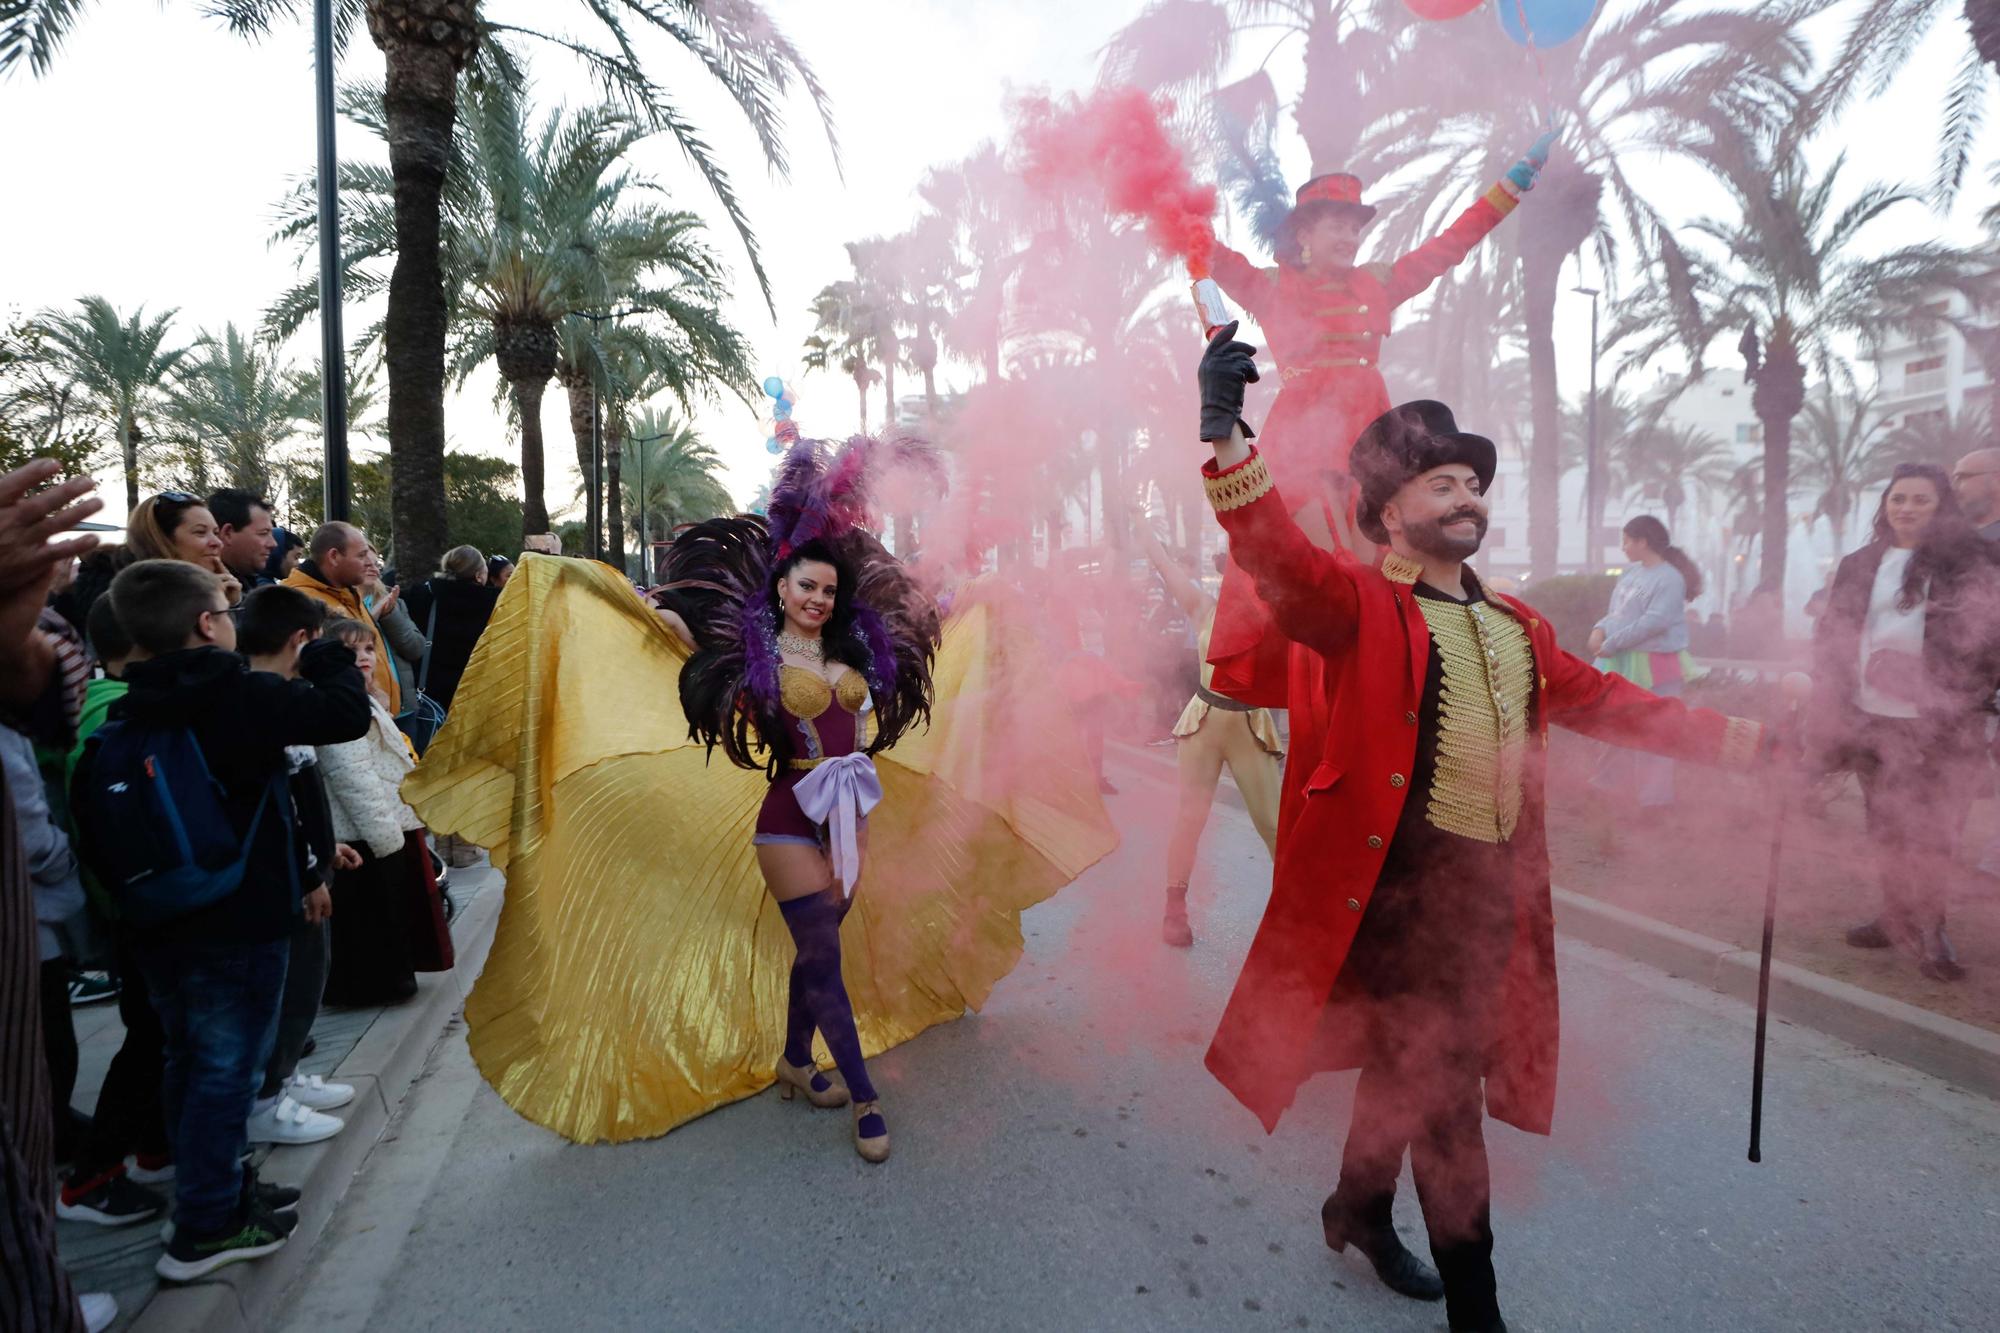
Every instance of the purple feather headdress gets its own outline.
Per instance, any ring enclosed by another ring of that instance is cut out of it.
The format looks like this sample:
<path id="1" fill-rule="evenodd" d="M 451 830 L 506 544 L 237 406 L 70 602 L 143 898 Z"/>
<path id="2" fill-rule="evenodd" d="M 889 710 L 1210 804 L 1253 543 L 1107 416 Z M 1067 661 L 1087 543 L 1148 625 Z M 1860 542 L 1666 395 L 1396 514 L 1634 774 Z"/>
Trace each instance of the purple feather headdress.
<path id="1" fill-rule="evenodd" d="M 870 531 L 874 497 L 886 476 L 908 469 L 942 489 L 943 469 L 934 451 L 919 441 L 853 438 L 833 452 L 822 441 L 794 440 L 773 480 L 767 515 L 712 519 L 682 531 L 668 554 L 663 595 L 674 598 L 699 647 L 681 674 L 681 697 L 694 736 L 712 746 L 722 744 L 733 762 L 754 768 L 775 761 L 767 728 L 781 712 L 779 617 L 771 592 L 773 571 L 794 551 L 816 540 L 829 546 L 853 578 L 850 660 L 860 666 L 875 700 L 876 731 L 872 749 L 884 748 L 930 711 L 930 666 L 940 637 L 938 610 Z"/>

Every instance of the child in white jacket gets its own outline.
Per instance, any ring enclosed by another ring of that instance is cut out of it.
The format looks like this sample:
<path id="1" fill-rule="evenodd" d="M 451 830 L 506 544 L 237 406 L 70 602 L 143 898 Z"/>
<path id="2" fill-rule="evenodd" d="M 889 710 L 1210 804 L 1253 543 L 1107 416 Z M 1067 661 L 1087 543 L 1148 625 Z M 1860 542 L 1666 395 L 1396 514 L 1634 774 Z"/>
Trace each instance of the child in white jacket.
<path id="1" fill-rule="evenodd" d="M 333 883 L 332 958 L 325 995 L 328 1005 L 367 1006 L 401 1003 L 416 993 L 412 941 L 423 920 L 423 869 L 412 858 L 422 856 L 419 818 L 400 798 L 399 787 L 415 761 L 373 682 L 374 635 L 368 626 L 353 620 L 334 620 L 323 632 L 355 649 L 358 669 L 369 683 L 373 718 L 368 733 L 357 740 L 318 748 L 317 755 L 331 807 L 336 838 L 363 854 L 360 867 L 337 872 Z"/>

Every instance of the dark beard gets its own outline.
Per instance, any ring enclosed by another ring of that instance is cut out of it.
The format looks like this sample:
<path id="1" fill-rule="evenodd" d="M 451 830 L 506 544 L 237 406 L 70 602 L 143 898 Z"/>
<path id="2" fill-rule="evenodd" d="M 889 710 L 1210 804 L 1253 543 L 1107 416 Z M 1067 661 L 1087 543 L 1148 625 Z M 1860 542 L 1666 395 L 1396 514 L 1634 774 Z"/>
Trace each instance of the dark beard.
<path id="1" fill-rule="evenodd" d="M 1403 534 L 1405 540 L 1412 549 L 1440 559 L 1463 561 L 1477 553 L 1488 530 L 1488 518 L 1473 512 L 1461 510 L 1450 513 L 1430 522 L 1405 526 Z M 1447 535 L 1443 530 L 1446 525 L 1467 518 L 1474 520 L 1477 533 L 1468 540 Z"/>

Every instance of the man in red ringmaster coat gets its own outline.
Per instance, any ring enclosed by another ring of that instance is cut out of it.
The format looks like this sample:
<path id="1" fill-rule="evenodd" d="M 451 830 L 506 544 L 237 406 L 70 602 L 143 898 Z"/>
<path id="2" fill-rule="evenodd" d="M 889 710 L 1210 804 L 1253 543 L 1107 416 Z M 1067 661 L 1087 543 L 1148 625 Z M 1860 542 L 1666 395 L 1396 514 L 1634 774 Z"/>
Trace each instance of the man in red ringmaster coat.
<path id="1" fill-rule="evenodd" d="M 1545 751 L 1549 724 L 1686 760 L 1747 767 L 1767 752 L 1759 725 L 1655 696 L 1558 648 L 1551 627 L 1525 604 L 1487 589 L 1466 564 L 1483 539 L 1496 450 L 1487 438 L 1460 431 L 1445 405 L 1424 400 L 1393 408 L 1364 429 L 1350 457 L 1361 533 L 1385 548 L 1377 565 L 1313 546 L 1296 524 L 1263 456 L 1248 445 L 1240 423 L 1244 387 L 1258 372 L 1233 323 L 1217 333 L 1201 363 L 1202 437 L 1215 443 L 1205 486 L 1233 550 L 1270 612 L 1270 631 L 1319 665 L 1293 673 L 1292 748 L 1283 781 L 1271 899 L 1206 1059 L 1210 1071 L 1271 1130 L 1312 1072 L 1361 1068 L 1338 1187 L 1321 1210 L 1328 1245 L 1360 1248 L 1391 1288 L 1420 1299 L 1446 1298 L 1451 1330 L 1504 1330 L 1495 1296 L 1483 1111 L 1530 1132 L 1549 1133 L 1556 1083 L 1558 1005 L 1544 811 Z M 1389 1217 L 1404 1151 L 1409 1152 L 1437 1270 L 1402 1246 Z"/>
<path id="2" fill-rule="evenodd" d="M 1278 364 L 1284 383 L 1263 425 L 1259 450 L 1311 539 L 1324 548 L 1357 546 L 1350 528 L 1352 493 L 1344 484 L 1348 452 L 1362 429 L 1391 406 L 1388 390 L 1379 368 L 1381 341 L 1391 333 L 1391 314 L 1459 263 L 1533 189 L 1555 138 L 1552 131 L 1539 138 L 1520 161 L 1440 234 L 1394 262 L 1355 265 L 1359 244 L 1377 210 L 1361 200 L 1362 181 L 1350 174 L 1320 175 L 1301 185 L 1285 225 L 1278 266 L 1261 269 L 1235 250 L 1216 244 L 1209 259 L 1215 280 L 1259 322 Z M 1240 566 L 1226 572 L 1209 653 L 1217 691 L 1256 706 L 1283 707 L 1284 663 L 1254 657 L 1268 617 Z"/>

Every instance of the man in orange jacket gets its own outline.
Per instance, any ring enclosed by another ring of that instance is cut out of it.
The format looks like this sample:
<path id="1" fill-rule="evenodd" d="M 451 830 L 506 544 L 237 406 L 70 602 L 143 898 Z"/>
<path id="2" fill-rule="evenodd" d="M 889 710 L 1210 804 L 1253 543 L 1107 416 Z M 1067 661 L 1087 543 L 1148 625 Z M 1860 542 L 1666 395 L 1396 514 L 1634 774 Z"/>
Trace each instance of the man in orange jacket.
<path id="1" fill-rule="evenodd" d="M 1547 732 L 1551 722 L 1608 741 L 1688 760 L 1745 768 L 1768 750 L 1761 726 L 1655 696 L 1560 649 L 1549 625 L 1524 603 L 1488 590 L 1466 564 L 1483 540 L 1496 452 L 1489 439 L 1460 430 L 1444 404 L 1422 400 L 1391 409 L 1366 427 L 1347 461 L 1357 485 L 1359 530 L 1385 549 L 1376 565 L 1311 544 L 1240 426 L 1244 387 L 1258 372 L 1233 323 L 1217 333 L 1201 365 L 1202 437 L 1215 445 L 1204 481 L 1220 522 L 1270 614 L 1269 634 L 1294 645 L 1292 747 L 1282 789 L 1272 896 L 1205 1062 L 1218 1079 L 1271 1130 L 1305 1078 L 1322 1069 L 1361 1068 L 1338 1187 L 1321 1210 L 1328 1245 L 1361 1249 L 1391 1289 L 1422 1299 L 1446 1299 L 1451 1330 L 1504 1330 L 1495 1293 L 1483 1111 L 1533 1133 L 1549 1133 L 1555 1097 L 1558 1017 L 1549 869 L 1543 820 Z M 1404 1152 L 1409 1152 L 1437 1270 L 1402 1246 L 1389 1217 Z"/>
<path id="2" fill-rule="evenodd" d="M 365 577 L 369 544 L 364 531 L 346 522 L 333 521 L 322 524 L 309 541 L 307 558 L 283 580 L 283 586 L 295 588 L 327 606 L 333 615 L 356 620 L 368 626 L 375 637 L 376 653 L 373 680 L 376 688 L 385 698 L 391 715 L 401 714 L 399 683 L 383 635 L 364 603 L 360 588 Z"/>
<path id="3" fill-rule="evenodd" d="M 1437 236 L 1392 262 L 1356 265 L 1360 243 L 1377 210 L 1362 200 L 1362 181 L 1344 172 L 1318 176 L 1301 185 L 1285 225 L 1278 266 L 1264 269 L 1230 248 L 1217 244 L 1209 258 L 1215 280 L 1254 317 L 1269 339 L 1284 383 L 1263 425 L 1259 448 L 1279 488 L 1299 507 L 1301 523 L 1318 546 L 1357 545 L 1350 529 L 1352 494 L 1343 481 L 1350 449 L 1362 429 L 1391 406 L 1380 366 L 1381 341 L 1390 334 L 1392 312 L 1421 293 L 1466 257 L 1534 188 L 1554 142 L 1554 131 L 1541 135 L 1516 164 Z M 1250 651 L 1263 637 L 1265 615 L 1240 567 L 1225 575 L 1210 651 L 1217 691 L 1256 706 L 1285 707 L 1283 662 L 1257 660 Z"/>

